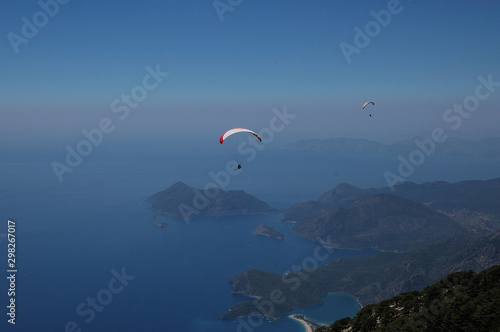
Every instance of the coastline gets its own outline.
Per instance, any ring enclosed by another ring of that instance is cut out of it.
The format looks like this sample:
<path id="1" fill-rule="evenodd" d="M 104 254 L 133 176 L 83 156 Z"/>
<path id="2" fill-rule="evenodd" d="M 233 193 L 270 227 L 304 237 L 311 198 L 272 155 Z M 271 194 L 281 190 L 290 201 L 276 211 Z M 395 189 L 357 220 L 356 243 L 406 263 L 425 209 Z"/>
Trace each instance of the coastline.
<path id="1" fill-rule="evenodd" d="M 299 322 L 300 323 L 304 326 L 306 332 L 314 332 L 317 328 L 321 327 L 320 326 L 308 320 L 306 316 L 302 315 L 292 314 L 293 315 L 288 315 L 288 317 Z"/>

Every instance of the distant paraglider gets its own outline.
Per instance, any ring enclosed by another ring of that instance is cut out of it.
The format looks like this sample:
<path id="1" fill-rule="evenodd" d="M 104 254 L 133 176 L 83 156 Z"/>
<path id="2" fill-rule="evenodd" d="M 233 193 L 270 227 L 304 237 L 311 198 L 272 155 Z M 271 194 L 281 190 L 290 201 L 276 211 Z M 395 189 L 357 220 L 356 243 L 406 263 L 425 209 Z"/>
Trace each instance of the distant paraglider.
<path id="1" fill-rule="evenodd" d="M 367 102 L 365 103 L 364 104 L 362 108 L 364 109 L 368 104 L 370 104 L 374 105 L 374 102 Z"/>
<path id="2" fill-rule="evenodd" d="M 364 103 L 364 104 L 362 108 L 364 109 L 368 104 L 372 104 L 374 107 L 374 102 L 368 102 Z M 370 117 L 373 115 L 369 114 Z"/>
<path id="3" fill-rule="evenodd" d="M 237 133 L 249 133 L 255 136 L 261 143 L 262 139 L 256 133 L 248 129 L 240 128 L 234 128 L 232 129 L 231 129 L 222 134 L 219 141 L 221 145 L 229 136 L 230 136 Z"/>

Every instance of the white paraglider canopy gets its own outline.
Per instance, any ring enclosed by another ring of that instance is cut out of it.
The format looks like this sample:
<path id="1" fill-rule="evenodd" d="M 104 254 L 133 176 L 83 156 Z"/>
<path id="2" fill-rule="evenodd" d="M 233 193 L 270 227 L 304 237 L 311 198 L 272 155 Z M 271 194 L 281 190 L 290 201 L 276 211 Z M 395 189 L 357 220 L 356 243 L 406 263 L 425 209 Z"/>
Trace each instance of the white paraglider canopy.
<path id="1" fill-rule="evenodd" d="M 254 132 L 248 129 L 240 128 L 233 128 L 223 133 L 219 141 L 221 145 L 229 136 L 230 136 L 237 133 L 249 133 L 253 135 L 259 139 L 259 141 L 262 141 L 262 139 Z"/>

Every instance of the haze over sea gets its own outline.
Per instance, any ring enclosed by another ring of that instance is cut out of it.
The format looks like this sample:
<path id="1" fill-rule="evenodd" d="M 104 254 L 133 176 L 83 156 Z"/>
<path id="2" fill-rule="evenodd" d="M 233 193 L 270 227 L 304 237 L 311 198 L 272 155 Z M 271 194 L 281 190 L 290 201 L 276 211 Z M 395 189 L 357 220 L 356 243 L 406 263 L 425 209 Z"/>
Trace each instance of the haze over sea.
<path id="1" fill-rule="evenodd" d="M 0 26 L 3 38 L 0 101 L 0 218 L 0 308 L 0 331 L 209 331 L 249 331 L 237 322 L 217 320 L 234 304 L 247 299 L 231 293 L 230 278 L 252 267 L 283 274 L 312 256 L 318 244 L 291 232 L 291 224 L 280 224 L 281 214 L 196 219 L 189 223 L 156 216 L 146 198 L 180 181 L 201 189 L 216 178 L 228 189 L 243 190 L 279 209 L 316 198 L 342 182 L 362 187 L 387 186 L 385 171 L 398 175 L 399 156 L 420 158 L 418 167 L 402 176 L 409 181 L 488 179 L 500 176 L 498 149 L 483 149 L 477 158 L 421 151 L 410 141 L 399 153 L 293 151 L 279 148 L 304 139 L 352 138 L 389 143 L 420 137 L 443 147 L 454 138 L 477 140 L 499 135 L 500 119 L 499 5 L 497 0 L 463 1 L 360 0 L 356 1 L 286 1 L 201 0 L 183 1 L 91 0 L 35 0 L 27 1 L 1 1 Z M 310 318 L 327 323 L 358 311 L 355 298 L 334 294 L 325 299 L 326 305 L 300 310 Z M 269 136 L 252 161 L 236 151 L 243 136 L 220 145 L 217 140 L 224 131 L 241 126 Z M 15 297 L 8 294 L 7 219 L 16 220 L 16 264 Z M 253 331 L 301 331 L 302 325 L 283 316 L 276 323 L 256 322 Z M 284 242 L 251 234 L 259 223 L 275 227 L 285 235 Z M 228 178 L 223 177 L 228 160 L 243 163 L 242 173 Z M 7 322 L 6 305 L 16 298 L 16 326 Z M 67 148 L 81 151 L 82 159 L 66 166 Z M 336 249 L 327 259 L 371 253 Z M 59 180 L 51 165 L 59 164 Z M 169 224 L 161 229 L 154 224 L 164 222 Z M 441 143 L 444 134 L 451 140 Z"/>
<path id="2" fill-rule="evenodd" d="M 231 294 L 230 278 L 252 267 L 282 274 L 301 265 L 304 259 L 312 256 L 318 244 L 291 232 L 291 224 L 279 224 L 282 214 L 196 219 L 189 223 L 162 217 L 154 219 L 146 198 L 180 180 L 192 186 L 201 187 L 211 180 L 209 173 L 222 171 L 227 161 L 242 156 L 219 149 L 205 149 L 203 145 L 179 146 L 141 141 L 125 146 L 112 141 L 102 145 L 60 183 L 49 166 L 51 162 L 61 158 L 61 151 L 21 152 L 5 152 L 6 160 L 0 164 L 1 178 L 0 233 L 6 233 L 8 217 L 16 221 L 16 262 L 18 270 L 16 285 L 16 331 L 64 331 L 69 321 L 86 331 L 237 331 L 238 322 L 217 320 L 232 305 L 243 300 L 244 296 Z M 386 154 L 330 153 L 268 149 L 260 152 L 254 161 L 243 163 L 243 173 L 231 178 L 227 189 L 242 189 L 280 209 L 305 200 L 314 198 L 343 181 L 362 187 L 386 186 L 383 171 L 397 167 L 397 159 Z M 430 157 L 414 174 L 411 181 L 483 179 L 498 177 L 500 158 L 475 159 L 459 158 L 454 160 L 436 155 Z M 316 320 L 328 323 L 345 316 L 353 316 L 359 309 L 354 298 L 331 295 L 323 306 L 299 310 Z M 254 331 L 301 331 L 302 326 L 283 316 L 277 323 L 265 322 Z M 274 226 L 286 236 L 284 242 L 253 235 L 253 230 L 261 223 Z M 327 259 L 363 255 L 373 251 L 335 250 Z M 88 299 L 97 297 L 107 304 L 94 309 L 86 304 Z M 0 238 L 1 253 L 7 253 L 5 238 Z M 154 223 L 167 222 L 167 228 L 157 228 Z M 9 289 L 6 279 L 2 278 L 1 289 Z M 5 315 L 0 324 L 3 330 L 8 326 Z M 106 290 L 121 289 L 114 294 Z M 120 281 L 117 274 L 126 279 Z"/>

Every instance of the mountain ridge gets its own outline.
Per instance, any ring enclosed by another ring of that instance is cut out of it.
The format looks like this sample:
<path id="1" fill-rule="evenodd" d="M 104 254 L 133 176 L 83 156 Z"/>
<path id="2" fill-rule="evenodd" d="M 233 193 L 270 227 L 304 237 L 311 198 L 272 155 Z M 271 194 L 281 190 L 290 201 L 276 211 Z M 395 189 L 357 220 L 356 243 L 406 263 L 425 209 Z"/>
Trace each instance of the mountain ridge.
<path id="1" fill-rule="evenodd" d="M 485 236 L 500 230 L 500 182 L 500 178 L 485 180 L 470 180 L 451 183 L 443 181 L 433 181 L 420 184 L 409 182 L 397 183 L 392 191 L 390 187 L 362 188 L 343 183 L 324 193 L 315 201 L 309 201 L 295 204 L 283 211 L 282 221 L 289 221 L 298 224 L 312 220 L 333 209 L 353 203 L 363 197 L 371 195 L 393 193 L 391 194 L 421 203 L 451 218 L 463 227 L 476 236 Z"/>

